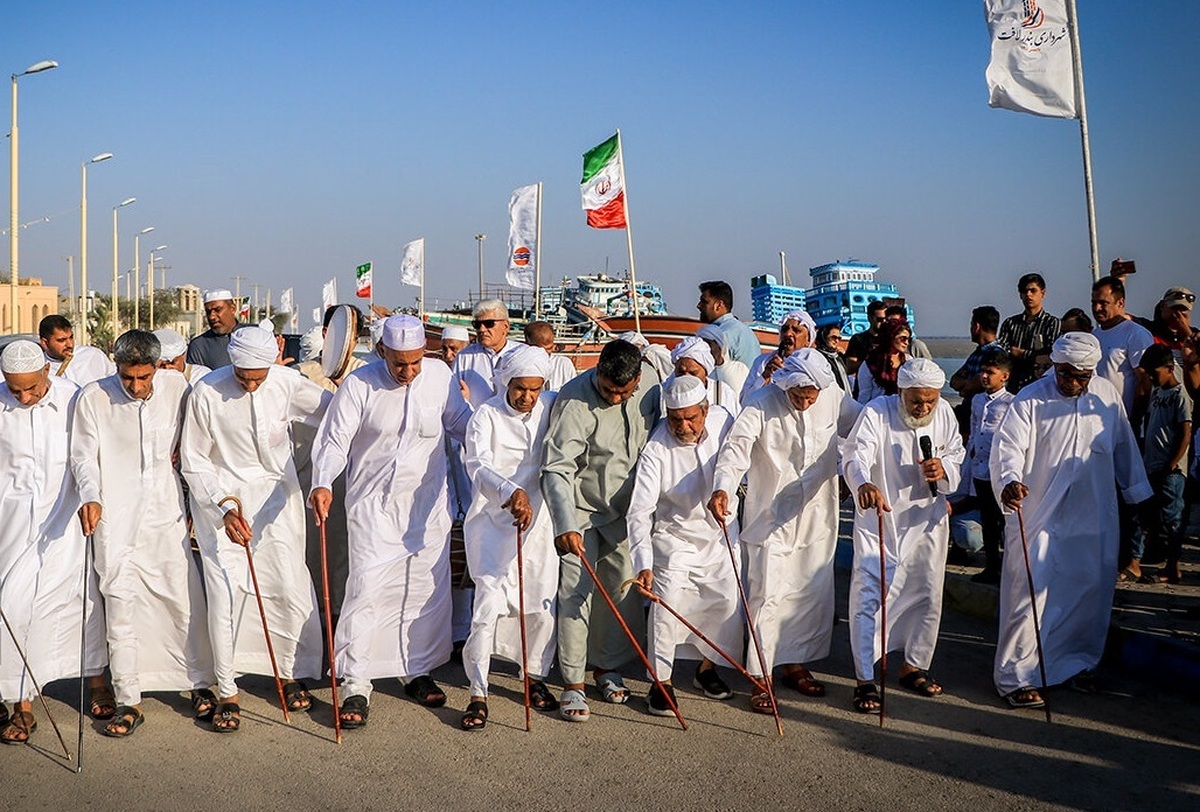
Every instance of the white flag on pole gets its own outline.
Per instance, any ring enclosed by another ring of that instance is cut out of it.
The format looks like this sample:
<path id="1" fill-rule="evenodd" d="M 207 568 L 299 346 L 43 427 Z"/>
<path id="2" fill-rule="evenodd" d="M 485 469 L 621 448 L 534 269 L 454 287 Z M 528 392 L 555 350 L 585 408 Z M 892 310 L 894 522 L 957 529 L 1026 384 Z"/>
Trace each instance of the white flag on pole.
<path id="1" fill-rule="evenodd" d="M 535 286 L 535 265 L 537 254 L 538 218 L 538 183 L 517 188 L 512 194 L 509 205 L 510 229 L 508 244 L 509 254 L 506 282 L 517 289 L 533 290 Z"/>
<path id="2" fill-rule="evenodd" d="M 424 237 L 407 243 L 404 247 L 400 270 L 402 283 L 417 286 L 423 286 L 424 266 Z"/>
<path id="3" fill-rule="evenodd" d="M 285 313 L 294 313 L 293 288 L 287 288 L 282 293 L 280 299 L 280 304 L 278 310 Z"/>
<path id="4" fill-rule="evenodd" d="M 323 308 L 318 307 L 313 309 L 312 313 L 313 319 L 315 325 L 319 325 L 323 324 Z"/>
<path id="5" fill-rule="evenodd" d="M 985 0 L 985 14 L 992 42 L 991 59 L 986 71 L 990 106 L 1057 118 L 1077 118 L 1079 114 L 1075 83 L 1074 58 L 1066 4 L 1070 0 Z"/>
<path id="6" fill-rule="evenodd" d="M 327 308 L 338 303 L 337 286 L 336 277 L 323 284 L 322 292 L 322 300 L 323 308 Z"/>

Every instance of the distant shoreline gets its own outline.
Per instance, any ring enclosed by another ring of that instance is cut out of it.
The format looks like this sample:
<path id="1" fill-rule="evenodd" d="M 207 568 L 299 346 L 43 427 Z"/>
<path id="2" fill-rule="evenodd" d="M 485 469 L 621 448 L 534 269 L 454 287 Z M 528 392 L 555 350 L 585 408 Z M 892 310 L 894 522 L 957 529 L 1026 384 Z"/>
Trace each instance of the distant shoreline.
<path id="1" fill-rule="evenodd" d="M 936 358 L 965 358 L 977 347 L 968 337 L 948 337 L 936 336 L 932 337 L 920 336 L 928 347 L 932 356 Z"/>

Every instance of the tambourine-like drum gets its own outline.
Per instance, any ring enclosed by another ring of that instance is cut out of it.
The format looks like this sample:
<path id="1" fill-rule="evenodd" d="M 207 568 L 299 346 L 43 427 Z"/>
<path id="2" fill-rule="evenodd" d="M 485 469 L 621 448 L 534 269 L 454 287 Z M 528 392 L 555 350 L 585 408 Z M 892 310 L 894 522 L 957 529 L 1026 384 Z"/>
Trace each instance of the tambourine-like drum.
<path id="1" fill-rule="evenodd" d="M 322 369 L 325 376 L 331 379 L 339 379 L 344 375 L 352 357 L 357 342 L 359 330 L 359 313 L 352 305 L 338 305 L 335 310 L 327 326 L 321 357 Z"/>

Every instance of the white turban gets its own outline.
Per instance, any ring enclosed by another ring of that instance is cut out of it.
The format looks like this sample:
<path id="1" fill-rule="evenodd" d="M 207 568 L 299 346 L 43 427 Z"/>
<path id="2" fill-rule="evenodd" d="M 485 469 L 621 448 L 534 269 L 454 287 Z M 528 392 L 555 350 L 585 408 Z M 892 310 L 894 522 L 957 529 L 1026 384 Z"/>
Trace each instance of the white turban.
<path id="1" fill-rule="evenodd" d="M 941 390 L 946 382 L 946 376 L 940 366 L 930 359 L 917 357 L 909 359 L 900 368 L 897 373 L 897 389 L 922 388 Z"/>
<path id="2" fill-rule="evenodd" d="M 448 325 L 443 327 L 441 335 L 442 340 L 450 340 L 470 343 L 470 334 L 466 328 L 458 325 Z"/>
<path id="3" fill-rule="evenodd" d="M 1068 364 L 1084 371 L 1095 369 L 1101 359 L 1102 353 L 1098 339 L 1092 333 L 1078 332 L 1068 332 L 1059 337 L 1053 344 L 1050 356 L 1051 362 Z"/>
<path id="4" fill-rule="evenodd" d="M 300 361 L 319 360 L 323 349 L 324 341 L 323 330 L 322 326 L 314 326 L 304 333 L 300 341 Z"/>
<path id="5" fill-rule="evenodd" d="M 380 344 L 383 334 L 385 320 L 381 319 L 377 319 L 370 324 L 368 329 L 371 337 L 372 346 L 377 346 Z"/>
<path id="6" fill-rule="evenodd" d="M 270 319 L 264 319 L 259 322 L 258 326 L 263 329 L 274 334 L 275 332 L 274 322 Z"/>
<path id="7" fill-rule="evenodd" d="M 550 362 L 549 357 L 545 351 L 537 347 L 522 344 L 517 346 L 502 357 L 497 371 L 501 384 L 506 388 L 514 378 L 540 378 L 544 380 L 548 377 Z"/>
<path id="8" fill-rule="evenodd" d="M 701 338 L 694 336 L 689 336 L 680 341 L 671 352 L 671 360 L 674 365 L 684 358 L 689 358 L 697 362 L 704 368 L 706 375 L 711 374 L 715 366 L 715 361 L 708 345 Z"/>
<path id="9" fill-rule="evenodd" d="M 815 340 L 816 332 L 816 326 L 814 321 L 805 309 L 797 309 L 789 312 L 783 318 L 781 325 L 789 321 L 794 321 L 800 324 L 806 328 L 808 332 L 809 345 Z"/>
<path id="10" fill-rule="evenodd" d="M 696 334 L 699 338 L 712 341 L 717 344 L 720 349 L 725 350 L 727 346 L 727 342 L 725 334 L 721 328 L 715 324 L 710 323 L 702 327 Z"/>
<path id="11" fill-rule="evenodd" d="M 426 346 L 426 340 L 424 323 L 419 319 L 410 315 L 394 315 L 389 317 L 384 321 L 381 339 L 384 346 L 395 351 L 425 350 Z"/>
<path id="12" fill-rule="evenodd" d="M 683 376 L 672 376 L 664 383 L 662 395 L 664 404 L 667 409 L 684 409 L 707 401 L 707 386 L 695 376 L 685 375 Z"/>
<path id="13" fill-rule="evenodd" d="M 173 361 L 180 356 L 186 353 L 188 347 L 187 342 L 181 334 L 171 328 L 162 328 L 154 331 L 154 335 L 158 338 L 161 347 L 160 360 L 168 362 Z"/>
<path id="14" fill-rule="evenodd" d="M 782 367 L 772 375 L 772 383 L 785 391 L 792 388 L 811 386 L 822 389 L 835 385 L 835 379 L 828 359 L 815 349 L 805 347 L 795 350 L 785 361 Z"/>
<path id="15" fill-rule="evenodd" d="M 650 346 L 650 342 L 641 334 L 635 331 L 627 331 L 619 335 L 617 339 L 631 344 L 643 351 Z"/>
<path id="16" fill-rule="evenodd" d="M 206 304 L 215 301 L 233 301 L 234 297 L 233 293 L 227 289 L 212 289 L 204 292 L 203 303 Z"/>
<path id="17" fill-rule="evenodd" d="M 275 362 L 279 354 L 278 344 L 273 333 L 256 326 L 247 326 L 236 329 L 231 335 L 228 350 L 231 362 L 234 367 L 244 369 L 269 369 Z"/>
<path id="18" fill-rule="evenodd" d="M 0 370 L 7 374 L 18 374 L 42 371 L 48 363 L 45 355 L 40 345 L 29 340 L 21 339 L 12 342 L 5 347 L 0 358 Z"/>

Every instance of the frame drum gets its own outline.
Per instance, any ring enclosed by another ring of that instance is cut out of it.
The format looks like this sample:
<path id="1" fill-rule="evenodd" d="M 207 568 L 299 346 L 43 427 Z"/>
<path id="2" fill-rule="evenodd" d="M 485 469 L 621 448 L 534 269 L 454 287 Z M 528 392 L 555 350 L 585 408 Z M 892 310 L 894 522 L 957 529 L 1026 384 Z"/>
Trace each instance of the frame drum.
<path id="1" fill-rule="evenodd" d="M 338 379 L 343 376 L 349 363 L 358 340 L 359 326 L 359 317 L 356 309 L 349 305 L 338 305 L 330 320 L 325 337 L 321 357 L 322 369 L 325 376 L 331 379 Z"/>

